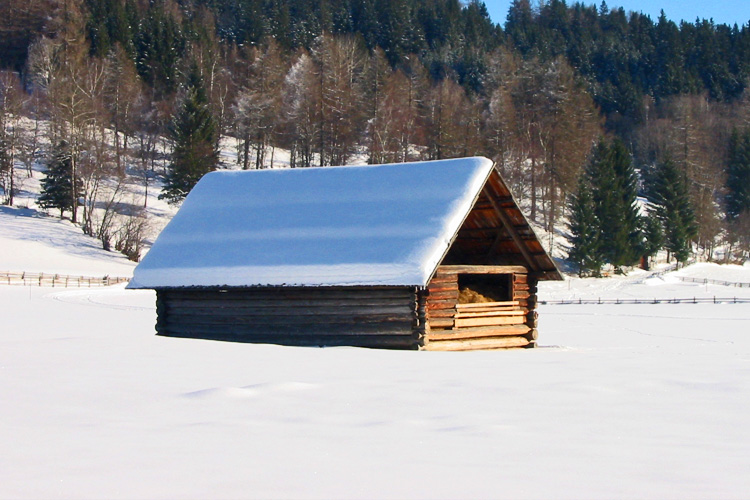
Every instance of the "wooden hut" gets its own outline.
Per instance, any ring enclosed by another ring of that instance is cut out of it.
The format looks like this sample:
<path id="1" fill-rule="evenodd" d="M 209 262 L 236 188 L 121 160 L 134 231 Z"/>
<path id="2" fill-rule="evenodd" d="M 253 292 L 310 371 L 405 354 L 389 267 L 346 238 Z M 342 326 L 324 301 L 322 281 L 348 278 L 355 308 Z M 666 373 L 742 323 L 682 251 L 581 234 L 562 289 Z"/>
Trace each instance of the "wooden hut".
<path id="1" fill-rule="evenodd" d="M 547 255 L 492 162 L 484 158 L 461 159 L 371 166 L 220 172 L 209 173 L 195 187 L 138 267 L 128 288 L 148 288 L 157 290 L 157 334 L 168 336 L 305 346 L 356 346 L 405 349 L 456 350 L 534 347 L 537 337 L 536 289 L 538 280 L 562 279 L 551 258 Z"/>

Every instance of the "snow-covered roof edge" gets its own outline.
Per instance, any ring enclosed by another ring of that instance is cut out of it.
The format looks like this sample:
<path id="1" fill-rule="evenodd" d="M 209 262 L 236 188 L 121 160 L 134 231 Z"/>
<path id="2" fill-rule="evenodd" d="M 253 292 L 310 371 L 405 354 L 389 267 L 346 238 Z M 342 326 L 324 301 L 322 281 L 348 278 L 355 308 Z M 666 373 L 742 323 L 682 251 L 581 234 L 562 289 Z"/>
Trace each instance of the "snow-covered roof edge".
<path id="1" fill-rule="evenodd" d="M 160 236 L 135 272 L 130 288 L 289 286 L 425 286 L 445 255 L 493 170 L 492 161 L 482 157 L 355 167 L 327 167 L 284 171 L 285 180 L 320 177 L 335 181 L 338 175 L 357 180 L 370 171 L 369 181 L 398 172 L 413 181 L 410 186 L 388 185 L 380 188 L 385 196 L 380 208 L 389 211 L 391 204 L 402 205 L 407 230 L 413 223 L 416 235 L 410 239 L 399 234 L 394 240 L 390 232 L 380 227 L 363 227 L 396 242 L 405 240 L 409 255 L 397 255 L 394 261 L 345 260 L 313 265 L 292 261 L 258 265 L 252 262 L 244 262 L 239 265 L 224 265 L 220 262 L 197 266 L 176 264 L 169 259 L 154 259 L 155 255 L 166 252 L 179 260 L 180 250 L 166 250 L 174 236 L 182 237 L 191 232 L 189 228 L 174 229 L 190 217 L 202 216 L 193 206 L 203 204 L 216 212 L 218 204 L 202 191 L 214 189 L 230 190 L 229 195 L 220 197 L 231 206 L 234 186 L 249 179 L 246 175 L 271 171 L 217 172 L 206 175 L 186 199 L 181 209 Z M 306 225 L 301 231 L 335 240 L 331 235 L 321 233 L 321 229 L 332 230 L 336 227 L 322 228 L 312 225 L 308 232 Z M 338 200 L 339 194 L 332 194 L 333 204 L 346 205 L 353 200 Z M 411 215 L 413 208 L 425 204 L 429 206 L 421 214 Z M 289 188 L 302 190 L 301 199 L 308 195 L 304 186 L 296 186 L 294 181 Z M 255 181 L 269 176 L 256 176 L 247 184 L 257 190 Z M 287 234 L 293 228 L 281 225 L 281 232 Z M 395 221 L 399 227 L 402 213 L 397 213 Z M 231 209 L 217 210 L 232 217 Z M 343 232 L 351 231 L 352 227 L 342 226 Z M 252 230 L 253 224 L 240 227 Z M 295 191 L 287 195 L 295 200 Z M 260 189 L 261 198 L 268 193 Z M 415 194 L 420 204 L 414 204 Z M 365 194 L 374 195 L 372 189 Z M 431 216 L 437 212 L 438 220 Z M 348 238 L 346 233 L 339 240 Z M 187 244 L 200 245 L 194 241 Z M 433 193 L 430 189 L 443 192 Z"/>

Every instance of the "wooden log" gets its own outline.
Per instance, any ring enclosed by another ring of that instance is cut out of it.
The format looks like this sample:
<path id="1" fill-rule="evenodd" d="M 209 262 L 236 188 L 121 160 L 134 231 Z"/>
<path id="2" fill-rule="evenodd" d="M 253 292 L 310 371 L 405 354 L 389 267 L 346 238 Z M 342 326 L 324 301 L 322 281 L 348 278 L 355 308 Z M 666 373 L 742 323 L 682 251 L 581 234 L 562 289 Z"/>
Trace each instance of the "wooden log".
<path id="1" fill-rule="evenodd" d="M 529 328 L 529 332 L 526 334 L 526 338 L 530 341 L 536 342 L 538 338 L 538 330 L 535 328 Z"/>
<path id="2" fill-rule="evenodd" d="M 470 327 L 448 330 L 432 331 L 428 336 L 428 341 L 434 341 L 449 340 L 454 339 L 456 340 L 489 337 L 508 336 L 528 336 L 531 330 L 527 325 L 506 325 L 504 326 Z"/>
<path id="3" fill-rule="evenodd" d="M 385 335 L 413 335 L 413 322 L 389 322 L 365 324 L 361 323 L 341 324 L 297 324 L 291 323 L 281 324 L 267 323 L 263 324 L 255 323 L 199 323 L 178 321 L 168 317 L 159 332 L 166 331 L 175 331 L 200 333 L 204 332 L 219 331 L 235 335 L 249 335 L 263 333 L 283 335 L 370 335 L 374 336 Z"/>
<path id="4" fill-rule="evenodd" d="M 321 335 L 317 334 L 307 335 L 288 334 L 272 331 L 252 333 L 234 333 L 222 330 L 204 329 L 171 329 L 159 332 L 159 336 L 214 340 L 249 343 L 261 343 L 294 346 L 311 347 L 344 346 L 396 349 L 405 349 L 416 350 L 420 347 L 416 338 L 413 334 L 403 335 L 354 336 L 350 335 Z"/>
<path id="5" fill-rule="evenodd" d="M 449 328 L 453 328 L 454 324 L 454 318 L 429 318 L 428 321 L 431 329 Z"/>
<path id="6" fill-rule="evenodd" d="M 466 318 L 489 317 L 514 316 L 518 316 L 522 317 L 526 316 L 526 312 L 520 309 L 516 309 L 514 310 L 510 310 L 504 311 L 496 310 L 485 312 L 460 312 L 460 311 L 456 313 L 456 318 Z"/>
<path id="7" fill-rule="evenodd" d="M 455 328 L 482 326 L 507 325 L 518 324 L 524 324 L 526 319 L 522 316 L 500 316 L 498 317 L 465 318 L 456 318 L 455 323 Z"/>
<path id="8" fill-rule="evenodd" d="M 458 304 L 457 306 L 459 310 L 464 309 L 472 309 L 499 306 L 497 307 L 510 306 L 518 306 L 520 302 L 516 301 L 504 301 L 502 302 L 495 302 L 473 303 L 466 303 Z"/>
<path id="9" fill-rule="evenodd" d="M 528 291 L 514 291 L 513 295 L 513 299 L 516 300 L 524 299 L 528 299 L 531 295 Z"/>
<path id="10" fill-rule="evenodd" d="M 293 316 L 315 315 L 338 316 L 369 315 L 410 315 L 414 308 L 406 303 L 396 305 L 374 306 L 349 305 L 345 306 L 327 305 L 314 305 L 304 306 L 295 304 L 283 305 L 278 304 L 274 307 L 268 306 L 257 306 L 251 303 L 234 302 L 234 304 L 205 304 L 201 303 L 189 304 L 179 301 L 168 301 L 173 308 L 185 314 L 210 316 L 215 315 L 270 316 L 288 315 Z"/>
<path id="11" fill-rule="evenodd" d="M 514 284 L 526 284 L 527 282 L 527 274 L 517 273 L 514 276 L 513 280 Z"/>
<path id="12" fill-rule="evenodd" d="M 439 318 L 452 318 L 456 316 L 456 312 L 455 309 L 428 309 L 428 315 L 430 319 Z"/>
<path id="13" fill-rule="evenodd" d="M 169 314 L 169 318 L 178 318 L 182 322 L 190 324 L 203 324 L 207 325 L 218 324 L 251 324 L 263 325 L 286 324 L 302 325 L 309 324 L 345 325 L 358 324 L 412 323 L 412 313 L 387 315 L 382 314 L 360 315 L 339 315 L 316 313 L 301 315 L 250 315 L 246 314 L 240 315 L 229 312 L 222 314 L 216 313 L 209 315 L 195 314 L 188 310 L 177 310 L 172 308 Z"/>
<path id="14" fill-rule="evenodd" d="M 498 337 L 484 338 L 472 340 L 449 340 L 433 342 L 428 342 L 423 349 L 431 351 L 457 351 L 480 350 L 518 348 L 527 346 L 529 342 L 525 337 L 519 336 L 512 336 L 510 337 Z"/>
<path id="15" fill-rule="evenodd" d="M 368 299 L 387 300 L 415 299 L 413 290 L 402 288 L 361 289 L 353 288 L 349 289 L 314 287 L 303 288 L 263 287 L 256 288 L 222 289 L 195 288 L 191 289 L 165 289 L 159 290 L 175 299 L 180 298 L 188 300 L 209 300 L 213 299 L 230 300 L 246 300 L 250 299 L 276 301 L 282 299 L 309 300 L 313 301 L 322 300 L 364 300 Z"/>
<path id="16" fill-rule="evenodd" d="M 448 265 L 438 267 L 438 272 L 446 272 L 460 274 L 504 274 L 525 273 L 529 272 L 527 268 L 523 266 L 509 266 L 473 265 Z"/>

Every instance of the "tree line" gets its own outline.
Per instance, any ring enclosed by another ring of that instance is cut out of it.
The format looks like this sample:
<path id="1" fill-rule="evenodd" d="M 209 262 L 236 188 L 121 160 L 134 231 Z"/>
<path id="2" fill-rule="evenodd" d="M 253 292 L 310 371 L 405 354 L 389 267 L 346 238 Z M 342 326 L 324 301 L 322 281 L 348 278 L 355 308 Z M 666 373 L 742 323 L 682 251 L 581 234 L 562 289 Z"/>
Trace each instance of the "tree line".
<path id="1" fill-rule="evenodd" d="M 41 159 L 49 163 L 49 178 L 66 171 L 64 202 L 42 197 L 41 203 L 68 213 L 106 246 L 130 247 L 143 229 L 140 223 L 121 231 L 119 227 L 145 216 L 135 202 L 123 203 L 126 177 L 139 177 L 146 191 L 155 176 L 164 180 L 163 198 L 178 204 L 201 175 L 220 166 L 219 143 L 235 146 L 238 169 L 274 167 L 278 147 L 290 152 L 290 167 L 345 164 L 358 154 L 375 163 L 481 155 L 493 158 L 518 197 L 528 201 L 530 216 L 552 235 L 562 219 L 570 220 L 571 258 L 593 272 L 607 262 L 617 268 L 634 264 L 658 245 L 680 260 L 694 248 L 710 259 L 717 244 L 726 243 L 740 254 L 748 252 L 750 98 L 745 90 L 750 62 L 750 27 L 716 25 L 709 21 L 675 24 L 662 16 L 655 22 L 643 15 L 552 0 L 537 6 L 515 0 L 504 28 L 492 23 L 482 2 L 461 5 L 457 0 L 332 0 L 318 3 L 307 0 L 9 0 L 0 28 L 7 36 L 0 45 L 0 65 L 5 67 L 0 84 L 0 186 L 9 204 L 23 172 L 14 167 Z M 684 224 L 684 244 L 670 243 L 670 221 L 646 217 L 647 209 L 635 210 L 637 196 L 648 199 L 653 213 L 664 214 L 667 198 L 653 186 L 678 182 L 692 222 Z M 625 172 L 625 159 L 633 170 L 617 182 L 628 186 L 617 201 L 605 201 L 601 194 L 613 192 L 611 172 Z M 610 204 L 631 215 L 624 227 L 615 226 Z M 46 133 L 53 148 L 42 152 L 37 144 L 39 134 Z M 36 130 L 17 126 L 20 115 L 33 120 Z M 21 29 L 21 18 L 37 32 Z M 50 123 L 42 133 L 38 123 Z"/>

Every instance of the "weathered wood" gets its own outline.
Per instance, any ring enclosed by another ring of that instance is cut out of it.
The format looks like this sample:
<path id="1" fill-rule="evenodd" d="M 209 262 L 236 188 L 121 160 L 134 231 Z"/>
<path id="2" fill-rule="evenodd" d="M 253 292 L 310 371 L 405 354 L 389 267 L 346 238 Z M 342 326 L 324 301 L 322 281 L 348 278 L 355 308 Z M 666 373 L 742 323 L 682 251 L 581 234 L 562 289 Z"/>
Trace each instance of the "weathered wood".
<path id="1" fill-rule="evenodd" d="M 467 310 L 483 308 L 492 307 L 514 307 L 519 305 L 519 301 L 503 301 L 501 302 L 491 302 L 469 303 L 462 303 L 456 305 L 459 310 Z"/>
<path id="2" fill-rule="evenodd" d="M 471 312 L 460 312 L 460 311 L 456 313 L 456 318 L 465 318 L 488 317 L 513 316 L 525 316 L 526 312 L 520 309 L 513 310 L 504 310 L 506 311 L 498 310 L 487 311 Z"/>
<path id="3" fill-rule="evenodd" d="M 305 334 L 291 334 L 274 330 L 261 331 L 253 333 L 235 333 L 212 329 L 195 329 L 167 330 L 158 334 L 161 336 L 195 338 L 236 342 L 277 344 L 282 345 L 312 347 L 335 346 L 347 346 L 381 348 L 404 349 L 416 350 L 420 347 L 417 339 L 413 334 L 405 335 L 370 335 L 366 336 Z"/>
<path id="4" fill-rule="evenodd" d="M 396 323 L 401 322 L 411 324 L 413 317 L 412 313 L 393 315 L 374 314 L 368 315 L 363 314 L 351 315 L 316 314 L 312 313 L 308 314 L 268 315 L 233 314 L 229 312 L 222 314 L 216 313 L 209 316 L 202 314 L 195 314 L 188 310 L 178 310 L 172 309 L 170 317 L 179 315 L 185 323 L 204 324 L 256 324 L 261 325 L 272 324 L 316 324 L 320 323 L 328 325 L 337 324 L 343 324 Z"/>
<path id="5" fill-rule="evenodd" d="M 530 342 L 525 337 L 519 336 L 512 336 L 510 337 L 500 337 L 484 338 L 472 340 L 456 340 L 458 341 L 449 340 L 433 342 L 428 342 L 423 349 L 431 351 L 457 351 L 480 350 L 518 348 L 527 346 Z"/>
<path id="6" fill-rule="evenodd" d="M 452 328 L 454 325 L 454 320 L 451 316 L 451 318 L 431 318 L 428 320 L 431 328 L 433 329 L 440 328 Z"/>
<path id="7" fill-rule="evenodd" d="M 528 269 L 523 266 L 511 266 L 489 265 L 448 265 L 444 266 L 441 266 L 437 269 L 460 274 L 502 274 L 527 273 Z"/>
<path id="8" fill-rule="evenodd" d="M 517 273 L 516 272 L 513 279 L 514 283 L 520 284 L 524 284 L 527 283 L 527 274 Z"/>
<path id="9" fill-rule="evenodd" d="M 455 309 L 428 309 L 428 315 L 431 320 L 435 318 L 442 318 L 451 317 L 449 318 L 455 317 L 456 313 Z"/>
<path id="10" fill-rule="evenodd" d="M 303 300 L 331 300 L 356 301 L 370 299 L 382 300 L 387 299 L 399 300 L 415 297 L 412 289 L 400 287 L 378 288 L 369 289 L 353 287 L 349 289 L 338 287 L 334 288 L 314 287 L 305 288 L 299 287 L 261 287 L 262 288 L 212 290 L 199 288 L 191 289 L 178 289 L 158 290 L 174 298 L 187 298 L 191 300 L 203 300 L 220 299 L 224 301 L 253 299 L 258 300 L 280 300 L 284 299 Z"/>
<path id="11" fill-rule="evenodd" d="M 233 306 L 219 303 L 205 304 L 200 302 L 188 303 L 181 301 L 168 301 L 170 307 L 185 314 L 210 316 L 211 315 L 245 315 L 250 317 L 259 316 L 289 315 L 298 316 L 314 315 L 337 316 L 368 315 L 402 315 L 407 316 L 411 314 L 413 310 L 405 301 L 398 305 L 378 306 L 369 305 L 365 306 L 348 305 L 344 306 L 328 305 L 308 305 L 304 306 L 296 304 L 269 306 L 257 306 L 251 303 L 244 303 L 236 302 Z"/>
<path id="12" fill-rule="evenodd" d="M 498 217 L 505 228 L 516 244 L 519 251 L 523 256 L 530 268 L 534 271 L 539 270 L 539 266 L 534 256 L 532 256 L 527 246 L 527 242 L 521 237 L 517 229 L 506 213 L 504 208 L 497 201 L 491 193 L 487 192 L 489 200 L 496 209 Z"/>
<path id="13" fill-rule="evenodd" d="M 331 323 L 327 324 L 313 323 L 232 323 L 223 324 L 175 321 L 168 318 L 159 332 L 165 331 L 180 332 L 191 332 L 220 331 L 237 335 L 251 335 L 266 332 L 275 332 L 279 334 L 310 335 L 349 335 L 353 336 L 364 335 L 378 336 L 383 335 L 410 335 L 414 334 L 412 322 L 354 323 Z"/>
<path id="14" fill-rule="evenodd" d="M 524 299 L 528 299 L 531 295 L 528 291 L 514 291 L 513 295 L 513 299 L 516 300 Z"/>
<path id="15" fill-rule="evenodd" d="M 500 316 L 496 317 L 465 318 L 455 318 L 455 328 L 479 326 L 508 325 L 515 324 L 525 324 L 525 317 L 521 316 Z"/>
<path id="16" fill-rule="evenodd" d="M 507 336 L 521 336 L 528 335 L 531 330 L 527 325 L 506 325 L 502 326 L 468 327 L 450 330 L 431 331 L 428 337 L 428 341 L 457 340 L 488 337 Z"/>

